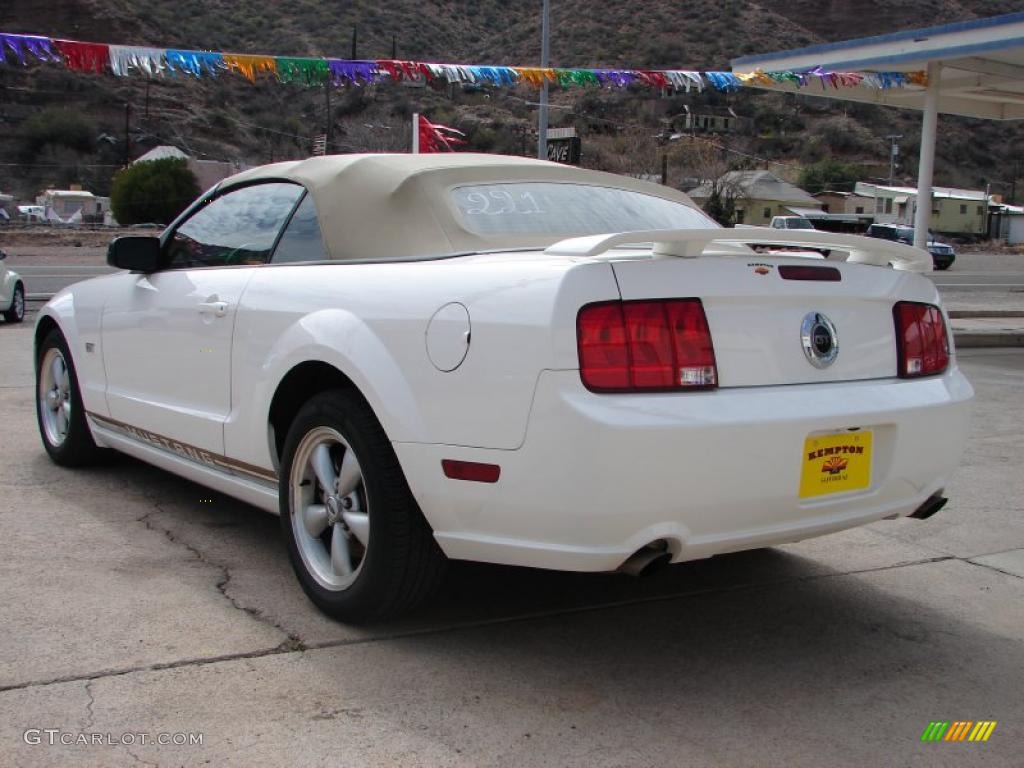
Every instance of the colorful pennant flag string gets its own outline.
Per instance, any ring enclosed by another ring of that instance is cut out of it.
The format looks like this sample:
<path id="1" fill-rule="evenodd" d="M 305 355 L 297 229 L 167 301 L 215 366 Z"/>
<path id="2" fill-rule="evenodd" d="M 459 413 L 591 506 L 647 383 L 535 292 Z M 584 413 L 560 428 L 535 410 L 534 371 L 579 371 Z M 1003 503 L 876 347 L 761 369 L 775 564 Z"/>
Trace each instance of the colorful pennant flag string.
<path id="1" fill-rule="evenodd" d="M 197 77 L 214 76 L 223 71 L 234 71 L 254 83 L 263 73 L 274 76 L 281 82 L 314 87 L 329 83 L 335 86 L 362 85 L 387 81 L 443 82 L 451 84 L 481 84 L 508 88 L 525 83 L 538 88 L 545 83 L 563 88 L 584 87 L 629 87 L 634 86 L 702 92 L 708 83 L 719 92 L 734 92 L 741 87 L 786 84 L 802 89 L 816 83 L 823 88 L 870 88 L 883 90 L 910 86 L 926 87 L 926 72 L 885 72 L 875 73 L 831 72 L 820 69 L 798 71 L 737 73 L 713 71 L 520 67 L 435 63 L 404 60 L 348 60 L 313 57 L 289 57 L 99 44 L 29 35 L 0 33 L 0 64 L 7 64 L 10 57 L 27 66 L 30 56 L 41 63 L 61 63 L 75 71 L 112 74 L 123 77 L 138 73 L 153 77 L 183 73 Z"/>

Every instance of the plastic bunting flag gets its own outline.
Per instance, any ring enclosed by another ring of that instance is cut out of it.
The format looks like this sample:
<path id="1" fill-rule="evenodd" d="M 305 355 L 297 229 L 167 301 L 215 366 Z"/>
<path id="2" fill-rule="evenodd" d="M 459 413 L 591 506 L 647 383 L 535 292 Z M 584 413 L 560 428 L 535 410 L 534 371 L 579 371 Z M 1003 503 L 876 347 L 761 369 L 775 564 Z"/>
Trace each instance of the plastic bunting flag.
<path id="1" fill-rule="evenodd" d="M 263 71 L 277 75 L 277 59 L 273 57 L 256 55 L 224 54 L 223 61 L 227 69 L 237 71 L 251 82 L 255 82 L 258 74 Z"/>
<path id="2" fill-rule="evenodd" d="M 221 53 L 180 50 L 169 49 L 166 53 L 166 60 L 168 71 L 172 73 L 179 71 L 199 77 L 204 74 L 215 77 L 220 71 L 227 69 Z"/>
<path id="3" fill-rule="evenodd" d="M 399 60 L 347 60 L 330 58 L 271 56 L 102 44 L 0 32 L 0 66 L 12 59 L 25 66 L 33 59 L 46 63 L 61 63 L 75 71 L 99 73 L 109 72 L 121 77 L 139 73 L 152 77 L 183 73 L 197 77 L 214 76 L 223 71 L 235 71 L 253 83 L 262 74 L 272 75 L 282 82 L 314 87 L 329 83 L 336 86 L 362 85 L 391 81 L 437 81 L 454 84 L 478 84 L 510 88 L 524 83 L 539 88 L 545 83 L 563 88 L 586 87 L 624 88 L 638 85 L 660 90 L 703 91 L 707 83 L 720 92 L 733 92 L 744 86 L 764 86 L 783 83 L 802 88 L 815 84 L 823 87 L 884 89 L 928 86 L 925 72 L 831 72 L 818 69 L 799 71 L 737 73 L 717 71 L 521 67 L 440 63 Z"/>
<path id="4" fill-rule="evenodd" d="M 0 33 L 0 62 L 3 62 L 8 50 L 16 57 L 21 65 L 27 65 L 26 54 L 30 54 L 40 61 L 47 62 L 57 62 L 61 60 L 57 53 L 52 49 L 52 42 L 49 38 L 34 36 L 6 34 Z"/>
<path id="5" fill-rule="evenodd" d="M 57 39 L 52 42 L 63 58 L 65 64 L 68 68 L 76 71 L 102 73 L 110 63 L 109 46 L 104 44 L 97 44 Z"/>
<path id="6" fill-rule="evenodd" d="M 279 80 L 283 83 L 296 82 L 309 86 L 321 86 L 332 77 L 327 60 L 322 59 L 277 57 L 277 73 Z"/>
<path id="7" fill-rule="evenodd" d="M 127 76 L 133 68 L 151 76 L 161 75 L 167 65 L 167 51 L 162 49 L 110 45 L 109 56 L 110 69 L 116 76 Z"/>

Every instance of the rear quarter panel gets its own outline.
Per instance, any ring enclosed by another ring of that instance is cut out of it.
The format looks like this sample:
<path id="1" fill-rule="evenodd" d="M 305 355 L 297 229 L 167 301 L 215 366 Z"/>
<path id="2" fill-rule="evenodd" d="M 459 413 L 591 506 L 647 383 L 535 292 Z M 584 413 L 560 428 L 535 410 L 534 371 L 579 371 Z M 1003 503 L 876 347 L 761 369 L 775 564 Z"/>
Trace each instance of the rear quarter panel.
<path id="1" fill-rule="evenodd" d="M 227 455 L 268 469 L 274 465 L 268 432 L 269 407 L 278 384 L 296 365 L 311 360 L 327 362 L 349 377 L 365 396 L 393 442 L 434 443 L 501 449 L 516 449 L 523 441 L 537 378 L 543 369 L 576 368 L 575 320 L 579 305 L 619 297 L 610 265 L 518 253 L 417 262 L 362 264 L 343 263 L 269 267 L 259 270 L 246 290 L 237 319 L 232 354 L 232 412 L 224 432 Z M 438 309 L 456 301 L 469 311 L 471 330 L 470 348 L 461 366 L 450 372 L 441 372 L 429 359 L 426 342 L 427 323 Z"/>

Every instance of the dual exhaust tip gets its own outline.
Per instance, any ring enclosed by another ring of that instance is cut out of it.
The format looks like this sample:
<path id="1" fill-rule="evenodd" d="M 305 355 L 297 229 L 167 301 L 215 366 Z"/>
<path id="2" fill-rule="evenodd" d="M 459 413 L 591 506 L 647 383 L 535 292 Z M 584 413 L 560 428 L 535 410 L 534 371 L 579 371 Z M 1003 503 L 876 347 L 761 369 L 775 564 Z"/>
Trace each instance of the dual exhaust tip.
<path id="1" fill-rule="evenodd" d="M 636 577 L 647 576 L 662 569 L 670 563 L 672 555 L 665 540 L 657 540 L 645 546 L 638 550 L 628 558 L 618 567 L 617 572 Z M 940 491 L 928 498 L 910 517 L 921 520 L 929 518 L 938 512 L 947 504 L 948 500 Z"/>

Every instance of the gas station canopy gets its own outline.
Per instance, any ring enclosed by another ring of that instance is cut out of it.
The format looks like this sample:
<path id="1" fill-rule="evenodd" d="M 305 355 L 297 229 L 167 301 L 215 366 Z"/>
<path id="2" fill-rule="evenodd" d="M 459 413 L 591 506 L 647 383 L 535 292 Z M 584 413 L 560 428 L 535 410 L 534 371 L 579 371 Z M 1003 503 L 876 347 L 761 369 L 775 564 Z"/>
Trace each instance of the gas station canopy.
<path id="1" fill-rule="evenodd" d="M 794 71 L 803 72 L 820 68 L 835 72 L 907 72 L 928 71 L 930 64 L 939 64 L 938 83 L 938 112 L 999 120 L 1024 118 L 1024 12 L 1000 16 L 766 54 L 741 57 L 732 61 L 733 73 Z M 756 86 L 772 90 L 791 92 L 923 110 L 927 91 L 923 86 L 908 85 L 898 88 L 881 89 L 863 86 L 824 90 L 811 86 L 801 88 L 787 82 Z"/>
<path id="2" fill-rule="evenodd" d="M 878 89 L 860 86 L 832 88 L 798 87 L 790 82 L 755 81 L 748 84 L 762 89 L 921 110 L 923 114 L 914 246 L 925 247 L 931 212 L 931 194 L 938 112 L 997 120 L 1024 119 L 1024 12 L 766 54 L 739 57 L 732 62 L 733 73 L 772 72 L 927 72 L 927 84 Z"/>

